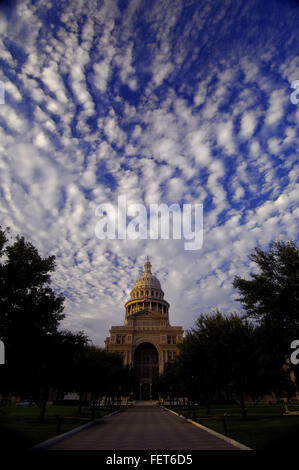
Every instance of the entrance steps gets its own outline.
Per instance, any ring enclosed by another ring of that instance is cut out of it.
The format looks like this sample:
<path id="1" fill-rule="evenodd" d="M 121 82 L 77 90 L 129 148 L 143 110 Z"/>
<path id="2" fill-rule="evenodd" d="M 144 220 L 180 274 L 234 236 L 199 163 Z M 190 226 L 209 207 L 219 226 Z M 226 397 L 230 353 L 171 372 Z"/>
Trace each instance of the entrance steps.
<path id="1" fill-rule="evenodd" d="M 158 400 L 135 400 L 134 405 L 135 406 L 154 406 L 158 404 Z"/>

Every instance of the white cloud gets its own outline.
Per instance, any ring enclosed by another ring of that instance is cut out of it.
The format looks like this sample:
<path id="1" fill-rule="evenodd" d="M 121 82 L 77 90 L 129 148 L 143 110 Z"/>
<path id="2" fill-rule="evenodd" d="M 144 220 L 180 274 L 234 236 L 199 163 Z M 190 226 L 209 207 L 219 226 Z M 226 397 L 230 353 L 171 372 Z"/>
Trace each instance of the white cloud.
<path id="1" fill-rule="evenodd" d="M 204 131 L 199 130 L 198 131 L 194 131 L 190 133 L 187 137 L 189 142 L 191 152 L 194 157 L 197 164 L 202 165 L 207 165 L 210 161 L 210 149 L 208 144 L 205 140 L 205 136 L 203 132 Z"/>
<path id="2" fill-rule="evenodd" d="M 107 87 L 107 82 L 109 77 L 110 71 L 110 67 L 109 63 L 104 60 L 94 65 L 95 77 L 95 85 L 101 92 L 105 92 L 105 91 Z"/>
<path id="3" fill-rule="evenodd" d="M 232 135 L 233 125 L 231 121 L 228 120 L 218 124 L 217 129 L 217 140 L 219 145 L 223 147 L 224 151 L 229 155 L 231 155 L 235 152 L 235 148 L 234 141 Z"/>
<path id="4" fill-rule="evenodd" d="M 265 123 L 268 125 L 273 125 L 278 123 L 281 119 L 284 113 L 284 108 L 288 102 L 288 97 L 286 94 L 285 90 L 275 90 L 271 93 L 269 101 L 269 107 L 266 114 Z"/>
<path id="5" fill-rule="evenodd" d="M 35 139 L 35 143 L 37 147 L 39 147 L 44 148 L 49 147 L 49 142 L 47 138 L 43 132 L 39 132 L 36 136 Z"/>
<path id="6" fill-rule="evenodd" d="M 207 91 L 205 85 L 204 85 L 200 83 L 198 86 L 198 88 L 193 100 L 195 106 L 199 106 L 204 103 L 206 99 Z"/>
<path id="7" fill-rule="evenodd" d="M 242 137 L 248 139 L 253 135 L 256 125 L 256 118 L 254 112 L 248 112 L 242 116 L 241 123 L 241 132 L 240 132 Z"/>

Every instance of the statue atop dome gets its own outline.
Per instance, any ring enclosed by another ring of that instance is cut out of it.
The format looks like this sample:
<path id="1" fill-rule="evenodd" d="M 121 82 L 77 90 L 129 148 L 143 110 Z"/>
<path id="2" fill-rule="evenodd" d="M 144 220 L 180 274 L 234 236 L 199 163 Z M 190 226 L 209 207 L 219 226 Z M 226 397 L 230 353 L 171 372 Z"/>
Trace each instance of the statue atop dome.
<path id="1" fill-rule="evenodd" d="M 151 268 L 152 266 L 149 260 L 149 256 L 146 256 L 146 261 L 144 265 L 144 272 L 147 273 L 151 273 Z"/>

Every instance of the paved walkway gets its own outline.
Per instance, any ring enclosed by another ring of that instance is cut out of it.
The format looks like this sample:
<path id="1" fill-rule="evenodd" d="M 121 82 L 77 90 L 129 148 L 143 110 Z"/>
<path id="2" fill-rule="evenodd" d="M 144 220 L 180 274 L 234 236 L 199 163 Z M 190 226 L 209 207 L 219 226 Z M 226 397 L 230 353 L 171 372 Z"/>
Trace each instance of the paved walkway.
<path id="1" fill-rule="evenodd" d="M 197 427 L 188 421 L 177 416 L 154 404 L 136 403 L 136 405 L 109 417 L 104 417 L 98 421 L 92 426 L 62 440 L 46 449 L 79 450 L 185 450 L 237 450 L 237 448 L 229 443 Z"/>

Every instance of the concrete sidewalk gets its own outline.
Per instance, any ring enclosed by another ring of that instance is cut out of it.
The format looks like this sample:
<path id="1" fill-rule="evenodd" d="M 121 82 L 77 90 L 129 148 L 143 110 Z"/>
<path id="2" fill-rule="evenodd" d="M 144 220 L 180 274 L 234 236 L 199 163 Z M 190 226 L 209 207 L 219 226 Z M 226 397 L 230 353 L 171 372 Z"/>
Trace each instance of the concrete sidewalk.
<path id="1" fill-rule="evenodd" d="M 48 446 L 43 449 L 49 450 L 144 450 L 239 450 L 236 446 L 194 425 L 186 420 L 171 413 L 156 404 L 150 403 L 135 403 L 137 404 L 119 413 L 100 419 L 91 426 Z"/>

